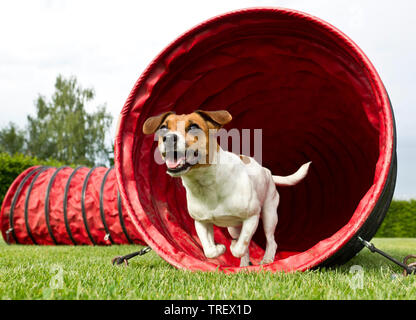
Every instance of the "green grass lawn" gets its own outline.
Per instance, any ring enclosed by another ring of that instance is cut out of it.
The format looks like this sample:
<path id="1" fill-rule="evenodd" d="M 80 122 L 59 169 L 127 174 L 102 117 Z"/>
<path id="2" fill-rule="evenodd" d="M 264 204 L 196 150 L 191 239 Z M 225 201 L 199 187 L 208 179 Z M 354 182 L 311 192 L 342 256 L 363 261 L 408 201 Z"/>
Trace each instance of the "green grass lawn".
<path id="1" fill-rule="evenodd" d="M 88 247 L 51 246 L 47 247 L 35 246 L 8 245 L 0 241 L 0 299 L 191 299 L 412 299 L 416 299 L 416 276 L 403 277 L 393 275 L 401 274 L 402 270 L 381 257 L 365 249 L 345 265 L 332 269 L 290 273 L 251 273 L 225 274 L 217 272 L 194 272 L 177 270 L 152 252 L 140 257 L 133 258 L 128 267 L 111 265 L 111 260 L 114 256 L 133 252 L 141 248 L 136 246 Z M 401 260 L 406 254 L 416 254 L 416 239 L 392 238 L 376 238 L 372 240 L 376 246 Z M 358 272 L 350 272 L 358 268 Z"/>

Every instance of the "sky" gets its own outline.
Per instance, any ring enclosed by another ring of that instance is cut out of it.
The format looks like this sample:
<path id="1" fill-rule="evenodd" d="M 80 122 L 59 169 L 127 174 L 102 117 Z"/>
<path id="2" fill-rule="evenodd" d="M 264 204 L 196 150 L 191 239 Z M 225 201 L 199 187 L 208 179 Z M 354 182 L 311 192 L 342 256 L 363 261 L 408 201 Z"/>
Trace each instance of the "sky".
<path id="1" fill-rule="evenodd" d="M 83 87 L 94 87 L 96 94 L 95 102 L 86 109 L 91 111 L 104 102 L 115 119 L 110 134 L 115 136 L 115 123 L 123 105 L 135 82 L 153 58 L 177 37 L 199 23 L 214 16 L 233 10 L 251 7 L 280 7 L 291 8 L 312 14 L 330 23 L 345 33 L 363 50 L 375 67 L 385 85 L 391 99 L 396 119 L 398 143 L 398 176 L 394 198 L 399 199 L 416 198 L 416 125 L 416 20 L 414 16 L 416 1 L 410 0 L 387 1 L 381 0 L 298 0 L 282 1 L 254 0 L 166 1 L 154 0 L 150 1 L 62 0 L 1 0 L 0 8 L 0 128 L 12 121 L 24 128 L 27 115 L 35 113 L 34 102 L 39 93 L 48 97 L 52 94 L 56 75 L 76 76 Z"/>

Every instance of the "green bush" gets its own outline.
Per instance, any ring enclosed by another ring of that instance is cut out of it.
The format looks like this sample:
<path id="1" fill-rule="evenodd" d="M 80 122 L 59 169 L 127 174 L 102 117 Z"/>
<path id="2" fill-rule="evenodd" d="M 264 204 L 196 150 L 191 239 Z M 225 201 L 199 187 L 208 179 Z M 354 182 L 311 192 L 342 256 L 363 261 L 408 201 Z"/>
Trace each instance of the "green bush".
<path id="1" fill-rule="evenodd" d="M 20 154 L 16 154 L 12 156 L 7 153 L 0 153 L 0 203 L 2 203 L 4 197 L 8 189 L 12 183 L 17 177 L 20 174 L 26 169 L 32 166 L 40 165 L 44 165 L 56 167 L 67 165 L 55 160 L 40 160 L 35 157 L 31 157 Z"/>
<path id="2" fill-rule="evenodd" d="M 401 200 L 394 200 L 391 204 L 386 216 L 383 222 L 376 235 L 376 237 L 409 237 L 416 238 L 416 200 L 412 200 L 407 201 Z"/>

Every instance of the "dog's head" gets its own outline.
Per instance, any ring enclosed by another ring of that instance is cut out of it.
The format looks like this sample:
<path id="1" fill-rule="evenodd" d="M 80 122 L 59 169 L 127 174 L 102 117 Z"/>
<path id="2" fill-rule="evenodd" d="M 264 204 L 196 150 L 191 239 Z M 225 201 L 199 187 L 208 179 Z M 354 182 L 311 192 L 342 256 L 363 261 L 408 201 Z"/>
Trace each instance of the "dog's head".
<path id="1" fill-rule="evenodd" d="M 190 114 L 177 115 L 172 112 L 167 112 L 147 119 L 143 126 L 143 134 L 150 134 L 156 133 L 158 138 L 158 145 L 161 155 L 167 166 L 167 173 L 173 176 L 180 176 L 185 174 L 194 168 L 209 165 L 212 161 L 212 154 L 217 148 L 215 132 L 223 126 L 232 120 L 230 113 L 224 110 L 216 111 L 206 111 L 198 110 Z"/>

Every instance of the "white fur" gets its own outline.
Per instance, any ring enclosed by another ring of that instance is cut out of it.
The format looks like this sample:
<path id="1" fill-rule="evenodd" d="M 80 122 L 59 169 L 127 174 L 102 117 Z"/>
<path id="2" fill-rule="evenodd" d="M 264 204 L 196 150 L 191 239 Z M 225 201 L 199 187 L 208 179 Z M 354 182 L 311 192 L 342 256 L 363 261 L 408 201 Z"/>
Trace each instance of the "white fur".
<path id="1" fill-rule="evenodd" d="M 281 186 L 291 186 L 295 185 L 299 182 L 305 178 L 308 172 L 311 162 L 308 162 L 301 166 L 294 174 L 287 176 L 273 176 L 273 180 L 276 185 Z"/>
<path id="2" fill-rule="evenodd" d="M 247 158 L 251 161 L 247 165 L 237 155 L 220 149 L 214 155 L 215 159 L 214 164 L 195 168 L 181 175 L 182 182 L 186 190 L 187 201 L 189 214 L 195 221 L 195 227 L 207 258 L 216 258 L 225 252 L 225 245 L 214 243 L 213 226 L 227 227 L 230 234 L 234 240 L 230 248 L 232 254 L 236 257 L 241 258 L 241 266 L 246 266 L 250 263 L 248 249 L 250 241 L 256 230 L 261 216 L 267 242 L 262 264 L 274 262 L 277 245 L 274 236 L 275 230 L 278 220 L 277 211 L 279 196 L 275 184 L 286 185 L 294 185 L 304 178 L 308 171 L 310 162 L 305 164 L 293 175 L 286 177 L 273 176 L 270 170 L 263 167 L 252 158 Z"/>

